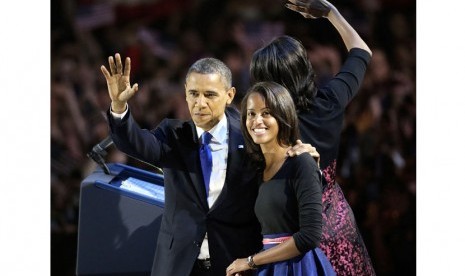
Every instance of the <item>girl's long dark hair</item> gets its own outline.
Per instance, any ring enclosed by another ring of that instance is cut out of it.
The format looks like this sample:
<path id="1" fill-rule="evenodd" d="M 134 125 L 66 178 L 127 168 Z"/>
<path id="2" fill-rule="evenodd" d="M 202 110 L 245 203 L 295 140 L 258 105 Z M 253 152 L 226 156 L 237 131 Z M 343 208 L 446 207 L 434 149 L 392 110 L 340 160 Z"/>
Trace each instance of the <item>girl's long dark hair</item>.
<path id="1" fill-rule="evenodd" d="M 248 132 L 246 124 L 248 111 L 247 108 L 247 100 L 252 93 L 258 93 L 263 97 L 267 108 L 269 109 L 270 113 L 277 121 L 279 129 L 277 138 L 278 142 L 281 146 L 290 146 L 295 145 L 296 140 L 300 137 L 298 125 L 298 119 L 294 104 L 290 94 L 284 86 L 274 82 L 259 82 L 252 86 L 244 97 L 241 104 L 241 128 L 245 142 L 246 152 L 251 155 L 252 159 L 263 165 L 264 159 L 260 146 L 255 143 Z"/>

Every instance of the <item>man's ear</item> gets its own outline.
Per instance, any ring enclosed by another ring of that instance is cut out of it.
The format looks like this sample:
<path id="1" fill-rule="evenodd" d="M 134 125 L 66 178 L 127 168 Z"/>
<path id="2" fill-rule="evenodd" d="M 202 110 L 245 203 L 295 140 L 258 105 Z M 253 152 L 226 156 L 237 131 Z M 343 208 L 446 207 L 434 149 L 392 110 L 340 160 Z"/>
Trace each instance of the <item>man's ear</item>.
<path id="1" fill-rule="evenodd" d="M 184 83 L 185 95 L 185 99 L 187 102 L 187 85 L 188 84 Z"/>
<path id="2" fill-rule="evenodd" d="M 232 103 L 233 100 L 236 93 L 236 91 L 235 87 L 230 87 L 232 88 L 228 89 L 227 93 L 228 97 L 227 103 L 228 105 Z"/>

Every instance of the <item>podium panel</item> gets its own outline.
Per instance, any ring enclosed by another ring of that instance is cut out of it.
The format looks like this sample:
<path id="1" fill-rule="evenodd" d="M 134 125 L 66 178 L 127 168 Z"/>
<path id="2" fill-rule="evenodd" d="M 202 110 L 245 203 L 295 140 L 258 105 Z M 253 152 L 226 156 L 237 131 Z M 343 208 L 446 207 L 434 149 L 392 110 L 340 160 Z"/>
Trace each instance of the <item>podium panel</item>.
<path id="1" fill-rule="evenodd" d="M 108 175 L 99 169 L 95 171 L 81 182 L 78 230 L 78 245 L 76 275 L 125 275 L 129 276 L 144 275 L 150 275 L 161 218 L 163 213 L 164 197 L 163 176 L 125 165 L 115 163 L 107 165 L 112 175 Z"/>

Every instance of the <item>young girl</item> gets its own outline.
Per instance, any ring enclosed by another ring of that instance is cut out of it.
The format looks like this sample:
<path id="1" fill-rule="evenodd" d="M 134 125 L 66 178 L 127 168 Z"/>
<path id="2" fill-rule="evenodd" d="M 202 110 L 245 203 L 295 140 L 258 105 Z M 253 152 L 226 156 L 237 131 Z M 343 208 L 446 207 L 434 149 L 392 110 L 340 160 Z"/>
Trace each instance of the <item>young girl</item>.
<path id="1" fill-rule="evenodd" d="M 263 250 L 246 258 L 235 260 L 227 269 L 226 274 L 230 275 L 251 269 L 258 269 L 258 275 L 335 275 L 330 263 L 322 251 L 318 248 L 322 231 L 322 190 L 319 169 L 315 161 L 307 152 L 295 157 L 289 157 L 286 153 L 288 147 L 299 138 L 298 122 L 292 98 L 284 87 L 274 82 L 260 82 L 251 87 L 242 102 L 241 111 L 241 125 L 247 152 L 258 165 L 262 173 L 258 196 L 255 205 L 255 213 L 261 225 L 264 245 Z"/>

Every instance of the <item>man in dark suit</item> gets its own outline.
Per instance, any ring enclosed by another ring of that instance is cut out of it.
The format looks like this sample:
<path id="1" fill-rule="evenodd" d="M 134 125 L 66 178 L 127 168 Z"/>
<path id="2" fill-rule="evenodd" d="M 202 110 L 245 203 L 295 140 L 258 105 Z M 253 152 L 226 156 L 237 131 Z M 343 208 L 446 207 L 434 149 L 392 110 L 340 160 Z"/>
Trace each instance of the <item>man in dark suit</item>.
<path id="1" fill-rule="evenodd" d="M 165 192 L 165 207 L 159 233 L 152 275 L 224 275 L 227 265 L 237 258 L 250 255 L 261 250 L 261 238 L 259 225 L 254 214 L 254 205 L 257 192 L 255 168 L 247 165 L 237 110 L 229 107 L 235 95 L 235 88 L 231 86 L 231 72 L 221 61 L 211 58 L 202 59 L 192 65 L 187 75 L 185 85 L 186 97 L 192 120 L 186 121 L 167 119 L 163 120 L 158 127 L 151 131 L 140 128 L 132 117 L 126 102 L 139 90 L 137 84 L 130 86 L 129 78 L 130 70 L 130 58 L 125 59 L 124 73 L 120 55 L 116 53 L 115 58 L 109 57 L 110 72 L 103 66 L 101 68 L 106 78 L 112 103 L 108 115 L 112 138 L 117 148 L 129 155 L 163 168 Z M 205 188 L 199 155 L 199 138 L 202 133 L 207 131 L 213 136 L 210 146 L 213 161 L 208 192 Z"/>
<path id="2" fill-rule="evenodd" d="M 210 275 L 225 275 L 227 266 L 237 258 L 252 255 L 262 248 L 260 227 L 254 213 L 254 205 L 258 190 L 256 168 L 250 165 L 244 149 L 244 143 L 240 128 L 239 112 L 234 108 L 227 106 L 232 103 L 235 93 L 229 68 L 222 62 L 213 58 L 200 59 L 191 66 L 187 74 L 185 85 L 186 99 L 192 119 L 187 121 L 165 119 L 153 130 L 141 129 L 134 120 L 126 102 L 138 91 L 138 84 L 130 85 L 130 59 L 126 58 L 124 68 L 119 54 L 109 58 L 110 72 L 104 66 L 100 67 L 106 79 L 111 100 L 111 106 L 108 115 L 112 138 L 118 149 L 136 158 L 163 168 L 165 192 L 165 207 L 158 238 L 152 271 L 152 275 L 161 276 Z M 201 137 L 207 131 L 212 137 L 206 146 L 210 148 L 211 168 L 206 173 L 202 172 L 202 162 L 200 157 Z M 300 145 L 299 149 L 310 151 L 304 146 Z"/>

